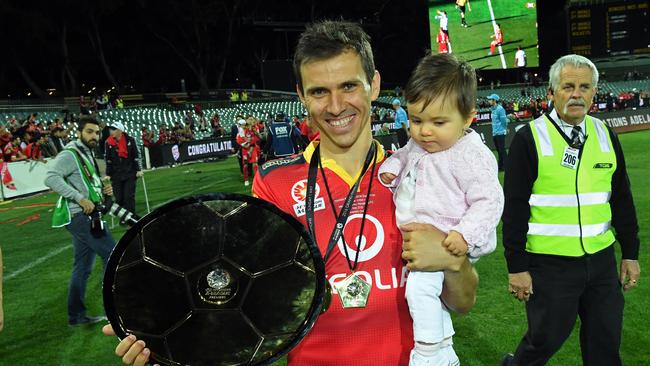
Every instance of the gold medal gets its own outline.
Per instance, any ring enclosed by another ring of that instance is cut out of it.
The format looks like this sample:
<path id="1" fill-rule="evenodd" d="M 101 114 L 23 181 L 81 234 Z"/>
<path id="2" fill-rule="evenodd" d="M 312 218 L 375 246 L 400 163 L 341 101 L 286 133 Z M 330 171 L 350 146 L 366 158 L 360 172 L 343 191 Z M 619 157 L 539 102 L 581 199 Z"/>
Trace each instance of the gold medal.
<path id="1" fill-rule="evenodd" d="M 371 288 L 371 285 L 354 272 L 343 280 L 335 284 L 334 285 L 339 295 L 343 308 L 362 308 L 366 306 Z"/>

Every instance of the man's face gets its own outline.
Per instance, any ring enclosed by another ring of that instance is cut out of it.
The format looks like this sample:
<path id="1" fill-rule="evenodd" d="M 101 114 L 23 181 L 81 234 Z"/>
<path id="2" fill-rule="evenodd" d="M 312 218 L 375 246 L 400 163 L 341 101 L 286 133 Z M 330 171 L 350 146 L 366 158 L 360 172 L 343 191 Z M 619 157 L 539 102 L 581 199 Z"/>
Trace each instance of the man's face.
<path id="1" fill-rule="evenodd" d="M 335 150 L 347 150 L 357 143 L 361 134 L 371 137 L 370 122 L 370 109 L 371 101 L 376 99 L 379 93 L 380 77 L 376 70 L 371 84 L 369 84 L 363 69 L 360 56 L 355 51 L 346 51 L 332 58 L 305 63 L 301 65 L 300 70 L 303 83 L 303 90 L 297 90 L 301 100 L 321 134 L 321 141 L 323 145 Z"/>
<path id="2" fill-rule="evenodd" d="M 491 106 L 494 106 L 498 103 L 493 99 L 488 99 L 489 103 Z"/>
<path id="3" fill-rule="evenodd" d="M 89 148 L 94 148 L 97 146 L 100 136 L 100 129 L 98 125 L 90 123 L 87 123 L 84 127 L 82 131 L 77 131 L 77 136 L 81 141 L 85 145 Z"/>
<path id="4" fill-rule="evenodd" d="M 560 80 L 553 93 L 553 99 L 557 112 L 562 119 L 569 124 L 576 125 L 582 122 L 590 107 L 593 101 L 596 89 L 592 84 L 592 72 L 590 68 L 586 67 L 575 68 L 569 65 L 563 68 L 560 73 Z"/>
<path id="5" fill-rule="evenodd" d="M 122 131 L 116 128 L 110 128 L 110 134 L 113 138 L 118 139 L 122 136 Z"/>

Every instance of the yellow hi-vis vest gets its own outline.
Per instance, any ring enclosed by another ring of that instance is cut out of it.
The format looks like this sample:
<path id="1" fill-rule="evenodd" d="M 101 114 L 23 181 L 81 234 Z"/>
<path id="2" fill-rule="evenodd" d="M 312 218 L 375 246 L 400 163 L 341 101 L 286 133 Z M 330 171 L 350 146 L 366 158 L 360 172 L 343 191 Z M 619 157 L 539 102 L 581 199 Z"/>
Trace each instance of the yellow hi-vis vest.
<path id="1" fill-rule="evenodd" d="M 528 225 L 526 251 L 534 253 L 576 257 L 597 252 L 611 245 L 615 240 L 611 228 L 611 209 L 609 203 L 611 192 L 612 175 L 616 169 L 616 155 L 608 132 L 603 122 L 586 115 L 585 126 L 585 142 L 575 170 L 561 164 L 568 145 L 562 134 L 546 116 L 542 117 L 530 122 L 538 159 L 538 176 L 532 187 L 532 193 L 529 201 L 531 214 Z"/>

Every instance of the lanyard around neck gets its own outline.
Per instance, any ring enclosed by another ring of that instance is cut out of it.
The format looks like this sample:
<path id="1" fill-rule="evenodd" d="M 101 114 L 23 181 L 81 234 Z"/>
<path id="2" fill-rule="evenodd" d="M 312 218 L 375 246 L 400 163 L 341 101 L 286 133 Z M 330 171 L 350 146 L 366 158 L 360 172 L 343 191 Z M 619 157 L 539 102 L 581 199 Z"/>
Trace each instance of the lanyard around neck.
<path id="1" fill-rule="evenodd" d="M 326 188 L 336 219 L 336 223 L 331 234 L 324 258 L 326 263 L 334 247 L 341 237 L 355 197 L 362 179 L 370 164 L 374 162 L 372 170 L 372 175 L 374 176 L 377 154 L 377 149 L 373 142 L 368 152 L 361 172 L 355 183 L 349 192 L 338 216 L 334 207 L 334 203 L 326 179 L 324 172 L 321 170 Z M 314 241 L 317 242 L 315 231 L 314 212 L 315 190 L 316 181 L 318 170 L 320 163 L 320 146 L 317 146 L 310 160 L 306 196 L 306 218 L 308 230 Z M 354 264 L 350 266 L 350 259 L 347 253 L 346 244 L 344 246 L 346 257 L 349 266 L 351 270 L 355 269 L 358 262 L 358 258 L 360 250 L 359 243 L 357 247 Z M 365 203 L 361 228 L 361 233 L 363 230 L 363 222 L 365 219 L 373 177 L 371 177 Z M 361 240 L 362 235 L 358 236 Z"/>

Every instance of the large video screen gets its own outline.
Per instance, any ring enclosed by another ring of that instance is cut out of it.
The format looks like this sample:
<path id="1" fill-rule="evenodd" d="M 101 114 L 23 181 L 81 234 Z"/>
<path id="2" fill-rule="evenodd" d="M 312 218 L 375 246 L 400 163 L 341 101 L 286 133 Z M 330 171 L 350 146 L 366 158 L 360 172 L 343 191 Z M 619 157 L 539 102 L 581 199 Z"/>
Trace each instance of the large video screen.
<path id="1" fill-rule="evenodd" d="M 539 67 L 537 20 L 537 1 L 522 0 L 430 0 L 428 6 L 431 46 L 432 52 L 450 52 L 467 60 L 477 69 L 503 69 L 521 67 Z"/>

